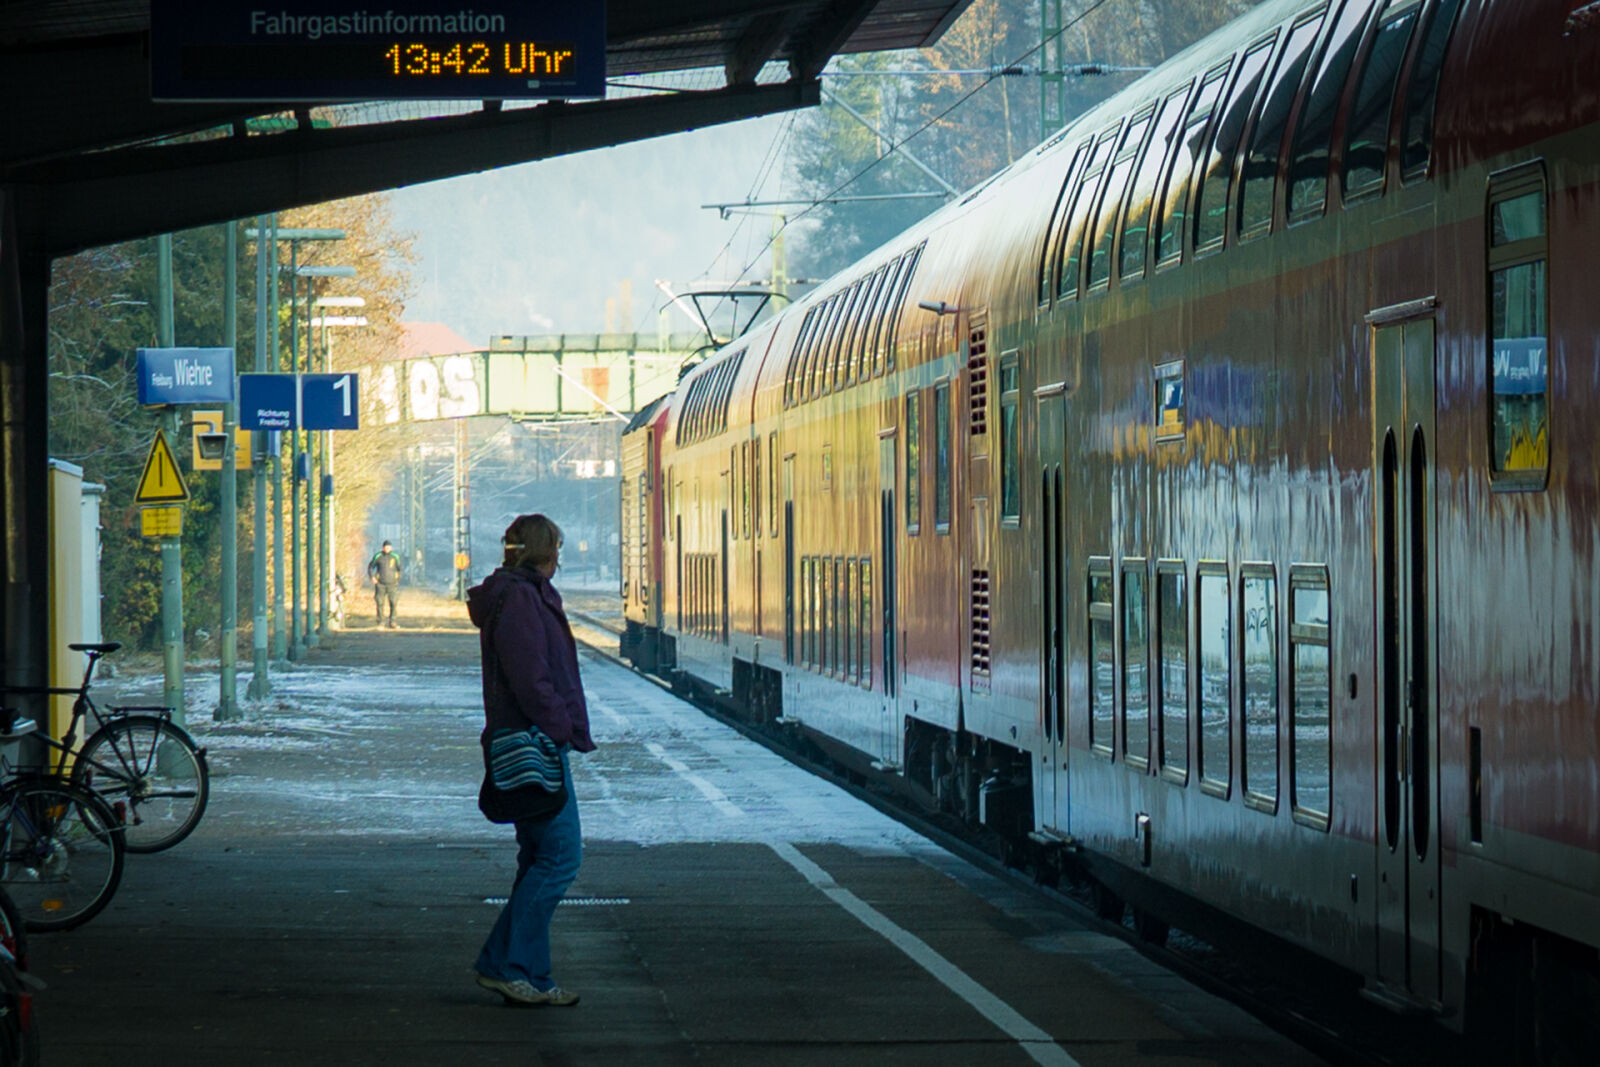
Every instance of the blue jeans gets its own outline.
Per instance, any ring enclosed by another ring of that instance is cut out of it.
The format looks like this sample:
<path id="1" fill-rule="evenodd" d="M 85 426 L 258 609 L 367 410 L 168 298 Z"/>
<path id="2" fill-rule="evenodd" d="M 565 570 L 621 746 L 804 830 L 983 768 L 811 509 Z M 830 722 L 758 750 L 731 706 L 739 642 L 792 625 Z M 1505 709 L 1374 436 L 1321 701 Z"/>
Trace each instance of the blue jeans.
<path id="1" fill-rule="evenodd" d="M 566 752 L 562 752 L 562 765 L 568 788 L 568 800 L 556 817 L 546 820 L 515 823 L 516 838 L 519 846 L 517 874 L 512 893 L 480 951 L 476 964 L 477 973 L 504 980 L 527 980 L 540 991 L 553 988 L 549 926 L 557 906 L 578 872 L 582 853 L 580 820 Z"/>

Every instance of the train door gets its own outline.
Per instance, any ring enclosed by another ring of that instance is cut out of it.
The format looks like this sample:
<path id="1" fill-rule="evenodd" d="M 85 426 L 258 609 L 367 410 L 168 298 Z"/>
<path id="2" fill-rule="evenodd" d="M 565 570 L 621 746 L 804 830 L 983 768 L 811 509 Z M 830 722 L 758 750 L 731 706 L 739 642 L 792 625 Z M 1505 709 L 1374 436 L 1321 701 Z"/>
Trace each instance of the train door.
<path id="1" fill-rule="evenodd" d="M 901 729 L 897 695 L 896 632 L 897 623 L 896 526 L 897 434 L 893 427 L 879 433 L 879 475 L 880 497 L 878 537 L 878 580 L 875 592 L 880 606 L 882 668 L 880 674 L 882 698 L 881 750 L 880 757 L 886 761 L 898 763 L 898 748 Z M 864 620 L 863 625 L 870 629 L 870 624 Z"/>
<path id="2" fill-rule="evenodd" d="M 784 635 L 785 663 L 792 664 L 796 662 L 795 634 L 795 522 L 793 492 L 793 455 L 783 458 L 782 475 L 784 575 Z"/>
<path id="3" fill-rule="evenodd" d="M 1441 1000 L 1441 923 L 1438 790 L 1438 723 L 1435 650 L 1431 639 L 1436 630 L 1434 498 L 1435 338 L 1430 299 L 1369 314 L 1374 390 L 1378 640 L 1376 706 L 1379 837 L 1377 842 L 1378 976 L 1388 993 L 1434 1005 Z"/>
<path id="4" fill-rule="evenodd" d="M 1064 386 L 1060 383 L 1040 388 L 1036 393 L 1040 467 L 1038 490 L 1040 533 L 1035 543 L 1034 571 L 1039 581 L 1040 739 L 1041 826 L 1064 833 L 1069 832 L 1068 754 L 1065 734 L 1066 579 L 1062 461 L 1064 449 Z"/>
<path id="5" fill-rule="evenodd" d="M 724 509 L 721 520 L 720 583 L 720 593 L 721 607 L 719 624 L 721 642 L 725 645 L 729 643 L 729 627 L 730 559 L 730 517 L 728 511 Z"/>

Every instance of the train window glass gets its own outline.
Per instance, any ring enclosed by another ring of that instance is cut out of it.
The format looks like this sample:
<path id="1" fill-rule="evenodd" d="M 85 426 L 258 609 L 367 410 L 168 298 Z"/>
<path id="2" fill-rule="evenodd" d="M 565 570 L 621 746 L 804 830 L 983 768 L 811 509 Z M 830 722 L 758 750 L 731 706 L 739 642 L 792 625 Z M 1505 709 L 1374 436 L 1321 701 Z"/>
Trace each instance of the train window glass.
<path id="1" fill-rule="evenodd" d="M 875 314 L 874 347 L 874 376 L 881 375 L 890 365 L 891 326 L 894 295 L 897 290 L 899 273 L 904 265 L 904 255 L 885 265 L 882 289 Z"/>
<path id="2" fill-rule="evenodd" d="M 1291 764 L 1292 807 L 1296 820 L 1327 829 L 1331 812 L 1331 707 L 1330 591 L 1325 567 L 1296 565 L 1290 573 Z"/>
<path id="3" fill-rule="evenodd" d="M 1085 235 L 1109 161 L 1116 143 L 1120 124 L 1104 132 L 1095 145 L 1077 189 L 1067 223 L 1064 228 L 1057 293 L 1058 299 L 1072 299 L 1076 297 L 1081 283 L 1082 259 Z"/>
<path id="4" fill-rule="evenodd" d="M 1181 260 L 1192 176 L 1202 153 L 1213 109 L 1220 94 L 1232 59 L 1206 74 L 1191 104 L 1164 188 L 1157 223 L 1155 260 L 1159 267 Z"/>
<path id="5" fill-rule="evenodd" d="M 816 309 L 813 307 L 807 311 L 800 328 L 796 335 L 793 347 L 785 368 L 784 401 L 785 406 L 789 406 L 793 401 L 794 381 L 803 352 L 807 336 L 815 321 Z"/>
<path id="6" fill-rule="evenodd" d="M 875 275 L 869 275 L 858 282 L 859 290 L 852 317 L 852 331 L 850 336 L 845 376 L 848 384 L 871 376 L 871 356 L 865 349 L 871 324 L 871 308 Z"/>
<path id="7" fill-rule="evenodd" d="M 1319 8 L 1299 19 L 1291 29 L 1279 58 L 1252 133 L 1242 168 L 1238 228 L 1241 241 L 1269 232 L 1272 223 L 1278 166 L 1289 112 L 1300 87 L 1326 9 Z"/>
<path id="8" fill-rule="evenodd" d="M 775 538 L 779 535 L 777 432 L 773 431 L 769 434 L 767 457 L 769 525 L 770 535 Z"/>
<path id="9" fill-rule="evenodd" d="M 872 564 L 870 558 L 861 558 L 859 566 L 860 634 L 859 662 L 860 666 L 860 679 L 862 686 L 871 690 L 873 681 L 871 650 L 872 620 Z"/>
<path id="10" fill-rule="evenodd" d="M 818 561 L 816 588 L 818 610 L 818 633 L 817 672 L 825 674 L 831 670 L 832 664 L 830 639 L 834 630 L 832 583 L 832 558 L 823 558 Z"/>
<path id="11" fill-rule="evenodd" d="M 1366 4 L 1348 3 L 1342 9 L 1327 40 L 1294 134 L 1288 178 L 1288 218 L 1291 223 L 1320 216 L 1326 201 L 1330 146 L 1335 117 L 1370 8 Z"/>
<path id="12" fill-rule="evenodd" d="M 920 443 L 920 393 L 914 391 L 907 394 L 905 401 L 905 477 L 906 525 L 908 535 L 915 536 L 920 530 L 920 488 L 921 484 Z"/>
<path id="13" fill-rule="evenodd" d="M 901 312 L 915 272 L 926 243 L 919 245 L 909 253 L 906 264 L 903 269 L 889 309 L 890 320 L 888 349 L 886 356 L 886 365 L 889 370 L 893 370 L 896 364 L 896 347 L 898 343 L 898 331 Z"/>
<path id="14" fill-rule="evenodd" d="M 1153 370 L 1155 381 L 1154 399 L 1156 408 L 1154 413 L 1155 437 L 1158 442 L 1182 440 L 1185 432 L 1185 412 L 1184 361 L 1178 360 L 1157 365 Z"/>
<path id="15" fill-rule="evenodd" d="M 1549 462 L 1548 359 L 1547 198 L 1542 167 L 1537 164 L 1496 180 L 1489 193 L 1489 237 L 1491 473 L 1500 488 L 1538 488 L 1544 486 Z"/>
<path id="16" fill-rule="evenodd" d="M 1157 566 L 1156 589 L 1156 609 L 1158 668 L 1156 678 L 1160 711 L 1158 730 L 1160 738 L 1160 768 L 1163 778 L 1186 785 L 1188 774 L 1189 658 L 1188 631 L 1188 598 L 1185 566 L 1182 561 L 1160 561 Z"/>
<path id="17" fill-rule="evenodd" d="M 1019 379 L 1018 356 L 1013 352 L 1002 355 L 999 371 L 1000 401 L 1000 469 L 1001 481 L 1000 498 L 1002 524 L 1014 527 L 1020 521 L 1020 464 L 1018 427 L 1019 409 Z"/>
<path id="18" fill-rule="evenodd" d="M 1109 285 L 1116 224 L 1128 183 L 1136 165 L 1154 110 L 1153 103 L 1132 118 L 1125 132 L 1105 183 L 1105 188 L 1101 196 L 1097 222 L 1090 234 L 1088 261 L 1088 286 L 1091 290 Z"/>
<path id="19" fill-rule="evenodd" d="M 1404 180 L 1411 181 L 1426 175 L 1431 155 L 1434 113 L 1440 76 L 1447 47 L 1460 5 L 1459 0 L 1439 0 L 1432 10 L 1419 53 L 1410 75 L 1405 104 L 1401 144 L 1401 173 Z"/>
<path id="20" fill-rule="evenodd" d="M 885 268 L 880 266 L 868 277 L 861 315 L 860 334 L 857 341 L 859 365 L 858 378 L 865 381 L 881 370 L 877 349 L 881 320 L 879 314 L 882 302 L 882 292 L 884 285 Z"/>
<path id="21" fill-rule="evenodd" d="M 823 357 L 837 307 L 838 297 L 836 293 L 827 299 L 819 310 L 819 320 L 810 342 L 799 390 L 799 399 L 803 401 L 817 395 L 818 389 L 819 366 Z"/>
<path id="22" fill-rule="evenodd" d="M 752 496 L 759 491 L 759 481 L 753 484 L 755 473 L 750 464 L 750 452 L 749 441 L 740 443 L 740 460 L 739 464 L 740 476 L 740 492 L 739 507 L 741 536 L 748 539 L 752 536 L 751 521 L 751 512 Z"/>
<path id="23" fill-rule="evenodd" d="M 744 446 L 748 459 L 749 483 L 745 514 L 747 525 L 747 536 L 759 538 L 763 531 L 761 510 L 763 502 L 762 487 L 762 470 L 761 441 L 759 436 L 755 439 L 753 449 L 747 442 Z"/>
<path id="24" fill-rule="evenodd" d="M 1159 176 L 1171 153 L 1175 133 L 1191 84 L 1167 96 L 1155 118 L 1151 134 L 1141 155 L 1124 217 L 1120 248 L 1120 278 L 1127 279 L 1143 276 L 1146 267 L 1148 233 L 1152 204 Z"/>
<path id="25" fill-rule="evenodd" d="M 1214 796 L 1227 797 L 1231 786 L 1231 635 L 1231 607 L 1226 563 L 1203 562 L 1197 565 L 1196 596 L 1197 665 L 1196 671 L 1199 712 L 1199 759 L 1202 790 Z"/>
<path id="26" fill-rule="evenodd" d="M 1221 247 L 1226 231 L 1227 211 L 1232 185 L 1233 168 L 1246 120 L 1254 106 L 1260 86 L 1276 38 L 1275 34 L 1252 45 L 1245 53 L 1239 67 L 1231 97 L 1214 126 L 1201 174 L 1196 213 L 1195 249 L 1198 254 Z"/>
<path id="27" fill-rule="evenodd" d="M 1079 167 L 1087 157 L 1087 152 L 1090 142 L 1086 140 L 1075 149 L 1066 171 L 1066 175 L 1057 195 L 1040 253 L 1038 281 L 1038 302 L 1041 307 L 1048 305 L 1052 294 L 1053 266 L 1051 251 L 1057 247 L 1057 231 L 1064 223 L 1064 212 L 1069 200 L 1069 193 L 1075 186 Z"/>
<path id="28" fill-rule="evenodd" d="M 1114 758 L 1114 729 L 1116 670 L 1113 583 L 1110 560 L 1104 557 L 1092 557 L 1089 562 L 1087 589 L 1089 627 L 1089 663 L 1092 674 L 1090 686 L 1089 733 L 1092 751 L 1109 758 Z"/>
<path id="29" fill-rule="evenodd" d="M 947 380 L 936 385 L 934 393 L 935 475 L 934 500 L 934 519 L 936 532 L 948 535 L 951 516 L 951 443 L 950 388 Z"/>
<path id="30" fill-rule="evenodd" d="M 847 576 L 845 586 L 845 601 L 847 608 L 848 620 L 846 630 L 846 648 L 844 658 L 845 670 L 849 681 L 856 685 L 860 682 L 858 654 L 861 619 L 857 593 L 859 589 L 859 561 L 851 558 L 847 564 Z"/>
<path id="31" fill-rule="evenodd" d="M 848 609 L 846 560 L 836 557 L 831 568 L 834 604 L 831 654 L 832 674 L 841 679 L 847 678 L 846 656 L 848 645 L 849 613 Z"/>
<path id="32" fill-rule="evenodd" d="M 811 583 L 812 577 L 812 560 L 808 557 L 802 559 L 800 565 L 799 601 L 798 608 L 801 639 L 800 657 L 802 666 L 809 669 L 813 661 L 813 633 Z"/>
<path id="33" fill-rule="evenodd" d="M 1400 71 L 1417 18 L 1420 0 L 1391 0 L 1366 58 L 1347 122 L 1343 164 L 1343 188 L 1346 199 L 1380 191 L 1383 183 L 1393 105 Z"/>
<path id="34" fill-rule="evenodd" d="M 1275 813 L 1278 793 L 1278 745 L 1279 719 L 1276 588 L 1276 576 L 1270 564 L 1246 564 L 1241 567 L 1240 602 L 1241 640 L 1240 644 L 1243 733 L 1242 746 L 1242 772 L 1246 806 Z"/>
<path id="35" fill-rule="evenodd" d="M 1124 758 L 1130 766 L 1142 769 L 1149 767 L 1150 739 L 1150 706 L 1148 576 L 1146 559 L 1136 558 L 1123 560 L 1121 605 L 1123 740 Z"/>
<path id="36" fill-rule="evenodd" d="M 850 286 L 844 299 L 840 328 L 837 332 L 836 344 L 831 357 L 832 363 L 831 381 L 833 390 L 841 389 L 852 380 L 853 345 L 855 336 L 862 283 L 858 280 Z"/>

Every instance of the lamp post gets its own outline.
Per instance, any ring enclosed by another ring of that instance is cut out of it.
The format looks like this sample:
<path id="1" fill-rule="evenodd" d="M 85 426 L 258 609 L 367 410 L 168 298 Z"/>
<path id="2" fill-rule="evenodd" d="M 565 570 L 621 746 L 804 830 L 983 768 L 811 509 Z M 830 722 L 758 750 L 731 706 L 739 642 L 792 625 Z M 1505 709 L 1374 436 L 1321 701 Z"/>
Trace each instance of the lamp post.
<path id="1" fill-rule="evenodd" d="M 319 495 L 320 509 L 319 563 L 323 577 L 320 587 L 318 633 L 325 636 L 329 633 L 329 596 L 332 582 L 337 580 L 338 574 L 330 530 L 334 523 L 333 477 L 334 455 L 332 431 L 323 430 L 322 435 L 322 490 Z M 312 328 L 321 327 L 323 342 L 323 372 L 331 372 L 332 341 L 329 327 L 348 326 L 365 326 L 369 323 L 364 315 L 329 315 L 325 312 L 311 321 Z M 360 308 L 365 306 L 364 298 L 357 296 L 316 298 L 315 305 L 322 308 Z"/>
<path id="2" fill-rule="evenodd" d="M 272 659 L 298 658 L 297 644 L 285 634 L 284 572 L 284 539 L 282 517 L 282 451 L 269 457 L 272 467 L 273 562 L 274 566 Z M 290 249 L 291 292 L 290 296 L 291 360 L 290 371 L 294 370 L 297 350 L 294 280 L 298 272 L 298 250 L 300 242 L 344 240 L 347 235 L 345 230 L 333 228 L 296 228 L 276 227 L 274 215 L 266 226 L 246 229 L 245 239 L 270 242 L 274 251 L 279 242 L 288 242 Z M 265 653 L 257 651 L 255 676 L 248 695 L 259 698 L 271 692 L 267 678 Z M 271 315 L 272 340 L 270 365 L 262 358 L 263 350 L 258 348 L 257 371 L 267 371 L 281 366 L 278 348 L 278 315 Z M 275 253 L 270 258 L 269 285 L 272 309 L 276 310 L 278 289 L 278 259 Z M 266 549 L 265 522 L 257 522 L 255 533 L 257 559 L 264 560 Z M 257 567 L 255 579 L 262 585 L 256 592 L 257 603 L 265 604 L 265 567 Z M 294 533 L 298 524 L 297 514 L 291 514 L 291 546 L 297 543 Z M 257 505 L 265 498 L 264 486 L 258 482 Z M 292 512 L 297 512 L 296 499 L 291 491 Z M 264 606 L 257 623 L 265 623 Z M 298 627 L 298 617 L 290 621 L 293 629 Z M 297 570 L 298 556 L 296 551 L 293 555 Z"/>
<path id="3" fill-rule="evenodd" d="M 296 474 L 304 481 L 305 495 L 304 552 L 302 557 L 304 576 L 304 611 L 298 633 L 300 655 L 320 644 L 320 630 L 312 626 L 313 605 L 319 581 L 326 582 L 326 574 L 320 574 L 316 532 L 317 524 L 316 502 L 320 479 L 316 478 L 315 450 L 315 431 L 297 430 L 294 436 L 294 461 Z M 352 266 L 305 265 L 296 268 L 295 276 L 306 278 L 306 339 L 304 364 L 295 369 L 311 372 L 313 363 L 312 307 L 314 303 L 316 278 L 355 277 L 356 269 Z M 297 600 L 300 593 L 297 574 L 295 595 Z"/>

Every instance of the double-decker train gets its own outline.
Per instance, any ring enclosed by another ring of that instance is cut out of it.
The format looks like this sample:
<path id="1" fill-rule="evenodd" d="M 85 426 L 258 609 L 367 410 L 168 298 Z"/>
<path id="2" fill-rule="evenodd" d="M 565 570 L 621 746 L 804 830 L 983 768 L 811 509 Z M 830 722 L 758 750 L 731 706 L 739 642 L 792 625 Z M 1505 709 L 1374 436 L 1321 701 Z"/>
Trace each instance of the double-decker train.
<path id="1" fill-rule="evenodd" d="M 624 652 L 637 664 L 703 690 L 751 721 L 797 729 L 861 773 L 998 834 L 1030 865 L 1071 867 L 1154 938 L 1166 925 L 1268 932 L 1362 975 L 1370 997 L 1489 1037 L 1529 1059 L 1588 1061 L 1600 997 L 1600 295 L 1600 4 L 1571 0 L 1268 0 L 1074 121 L 1033 152 L 705 361 L 623 435 Z"/>

